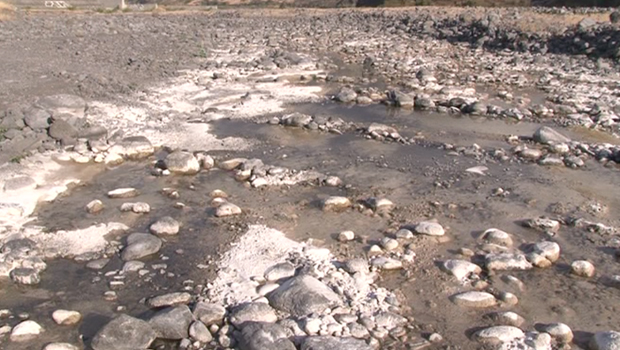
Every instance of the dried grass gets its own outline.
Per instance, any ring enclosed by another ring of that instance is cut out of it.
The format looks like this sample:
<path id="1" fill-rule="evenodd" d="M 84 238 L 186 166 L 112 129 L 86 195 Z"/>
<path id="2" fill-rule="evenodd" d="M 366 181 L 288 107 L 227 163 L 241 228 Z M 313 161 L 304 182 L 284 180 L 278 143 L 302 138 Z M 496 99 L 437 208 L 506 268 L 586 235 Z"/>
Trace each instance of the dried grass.
<path id="1" fill-rule="evenodd" d="M 0 1 L 0 21 L 4 20 L 8 20 L 12 19 L 15 13 L 15 7 L 7 3 L 3 2 Z"/>

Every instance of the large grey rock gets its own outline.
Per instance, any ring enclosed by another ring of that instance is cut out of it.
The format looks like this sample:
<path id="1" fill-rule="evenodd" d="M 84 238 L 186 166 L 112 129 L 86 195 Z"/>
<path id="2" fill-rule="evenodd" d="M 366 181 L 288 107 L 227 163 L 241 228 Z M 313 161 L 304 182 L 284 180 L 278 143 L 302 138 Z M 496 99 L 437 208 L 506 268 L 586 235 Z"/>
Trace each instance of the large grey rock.
<path id="1" fill-rule="evenodd" d="M 296 349 L 292 341 L 288 339 L 293 334 L 285 328 L 277 324 L 260 322 L 248 322 L 243 327 L 241 331 L 236 337 L 238 344 L 240 350 L 262 350 L 266 349 L 273 350 L 294 350 Z"/>
<path id="2" fill-rule="evenodd" d="M 372 350 L 373 348 L 364 341 L 359 339 L 344 337 L 322 336 L 312 336 L 306 338 L 301 345 L 301 350 Z"/>
<path id="3" fill-rule="evenodd" d="M 198 302 L 194 307 L 193 313 L 195 317 L 208 326 L 215 324 L 220 324 L 225 316 L 226 310 L 222 305 L 204 302 Z"/>
<path id="4" fill-rule="evenodd" d="M 546 126 L 543 126 L 536 130 L 533 136 L 534 141 L 544 144 L 556 144 L 570 142 L 570 139 L 551 128 Z"/>
<path id="5" fill-rule="evenodd" d="M 199 172 L 201 168 L 200 163 L 196 157 L 191 153 L 183 151 L 175 151 L 175 152 L 168 154 L 164 161 L 165 164 L 168 170 L 174 173 L 183 174 L 195 174 Z"/>
<path id="6" fill-rule="evenodd" d="M 121 257 L 123 261 L 137 260 L 156 253 L 162 248 L 162 240 L 153 235 L 145 233 L 134 233 L 127 237 L 127 241 L 128 245 L 122 250 Z"/>
<path id="7" fill-rule="evenodd" d="M 239 305 L 232 310 L 229 319 L 232 324 L 236 326 L 242 325 L 246 322 L 263 322 L 272 323 L 277 321 L 277 317 L 273 308 L 266 303 L 254 302 Z"/>
<path id="8" fill-rule="evenodd" d="M 66 121 L 62 119 L 58 119 L 53 122 L 50 126 L 48 132 L 49 136 L 55 139 L 64 143 L 68 143 L 74 140 L 78 137 L 78 131 L 70 124 Z"/>
<path id="9" fill-rule="evenodd" d="M 148 322 L 126 315 L 120 315 L 104 326 L 95 336 L 92 341 L 91 346 L 94 350 L 130 350 L 147 349 L 154 340 L 156 339 L 157 335 Z"/>
<path id="10" fill-rule="evenodd" d="M 302 275 L 290 279 L 285 282 L 277 289 L 270 294 L 269 299 L 270 304 L 276 309 L 287 312 L 295 316 L 301 317 L 315 312 L 319 313 L 332 306 L 341 304 L 339 296 L 327 286 L 315 278 L 307 275 Z"/>
<path id="11" fill-rule="evenodd" d="M 176 340 L 187 338 L 189 335 L 189 326 L 193 320 L 193 316 L 188 306 L 186 305 L 181 305 L 179 306 L 166 308 L 158 312 L 153 316 L 148 321 L 151 326 L 158 334 L 158 338 Z"/>
<path id="12" fill-rule="evenodd" d="M 605 331 L 603 332 L 598 332 L 591 338 L 589 346 L 590 346 L 591 350 L 620 350 L 620 332 L 612 331 Z"/>
<path id="13" fill-rule="evenodd" d="M 45 129 L 49 127 L 51 115 L 46 111 L 42 109 L 33 107 L 25 110 L 24 113 L 24 123 L 28 126 L 34 130 L 40 130 Z"/>

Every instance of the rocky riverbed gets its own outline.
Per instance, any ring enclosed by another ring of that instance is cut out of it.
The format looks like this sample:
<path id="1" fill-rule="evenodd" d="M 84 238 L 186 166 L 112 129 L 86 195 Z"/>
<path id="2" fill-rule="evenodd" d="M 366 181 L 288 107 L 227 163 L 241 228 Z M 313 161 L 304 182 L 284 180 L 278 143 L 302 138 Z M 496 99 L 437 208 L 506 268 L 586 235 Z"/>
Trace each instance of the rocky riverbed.
<path id="1" fill-rule="evenodd" d="M 75 12 L 18 12 L 0 23 L 0 163 L 0 348 L 5 349 L 398 349 L 617 349 L 620 345 L 620 303 L 619 168 L 620 159 L 618 85 L 619 14 L 605 9 L 587 10 L 417 8 L 358 10 L 247 10 L 102 14 Z"/>

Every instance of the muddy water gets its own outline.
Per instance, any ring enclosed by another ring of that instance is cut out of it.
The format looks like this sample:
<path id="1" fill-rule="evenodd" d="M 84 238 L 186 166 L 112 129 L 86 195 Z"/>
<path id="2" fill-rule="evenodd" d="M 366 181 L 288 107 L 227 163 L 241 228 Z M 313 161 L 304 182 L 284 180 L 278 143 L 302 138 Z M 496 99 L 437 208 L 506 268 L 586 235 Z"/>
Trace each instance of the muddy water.
<path id="1" fill-rule="evenodd" d="M 447 230 L 447 238 L 416 237 L 410 244 L 417 255 L 416 262 L 407 270 L 383 273 L 380 283 L 402 296 L 405 313 L 416 318 L 413 338 L 439 331 L 445 340 L 440 346 L 467 349 L 479 347 L 467 338 L 474 329 L 489 324 L 481 316 L 497 309 L 467 310 L 452 304 L 447 297 L 457 292 L 472 289 L 461 285 L 439 270 L 437 264 L 446 259 L 459 258 L 458 249 L 464 247 L 477 251 L 479 233 L 492 226 L 512 233 L 516 247 L 546 239 L 557 241 L 563 250 L 560 261 L 552 268 L 510 273 L 525 282 L 525 291 L 514 290 L 502 282 L 503 272 L 484 276 L 493 288 L 516 293 L 521 302 L 511 309 L 526 318 L 524 329 L 532 330 L 540 323 L 565 322 L 575 330 L 579 346 L 590 332 L 617 328 L 619 321 L 620 290 L 608 287 L 603 278 L 617 272 L 617 263 L 607 246 L 611 237 L 564 226 L 554 238 L 520 226 L 519 220 L 544 215 L 569 214 L 613 226 L 619 226 L 618 172 L 591 161 L 584 170 L 542 167 L 532 164 L 486 162 L 488 176 L 466 173 L 465 169 L 482 164 L 474 158 L 451 155 L 435 146 L 443 143 L 511 148 L 504 140 L 507 135 L 531 135 L 538 125 L 394 110 L 383 106 L 351 107 L 335 104 L 294 106 L 290 109 L 307 113 L 337 116 L 360 125 L 377 122 L 395 126 L 403 136 L 423 136 L 427 143 L 407 145 L 366 140 L 354 131 L 340 135 L 248 122 L 221 120 L 213 126 L 219 137 L 240 136 L 259 140 L 259 146 L 248 152 L 221 152 L 212 154 L 221 159 L 232 157 L 257 157 L 269 164 L 300 170 L 315 170 L 341 177 L 348 186 L 344 188 L 317 187 L 310 185 L 285 186 L 280 188 L 252 189 L 234 180 L 229 172 L 214 170 L 194 176 L 151 176 L 151 162 L 131 163 L 104 172 L 39 210 L 37 223 L 52 230 L 84 228 L 96 223 L 115 221 L 127 224 L 133 232 L 145 232 L 152 221 L 169 214 L 182 223 L 180 235 L 167 239 L 160 254 L 147 260 L 147 266 L 166 264 L 165 272 L 155 268 L 149 278 L 128 275 L 116 301 L 104 301 L 102 296 L 111 280 L 103 275 L 123 265 L 117 256 L 99 273 L 85 269 L 84 264 L 61 260 L 51 261 L 38 288 L 24 288 L 5 283 L 1 297 L 14 312 L 26 312 L 49 330 L 38 341 L 42 344 L 53 340 L 76 341 L 81 333 L 87 342 L 94 332 L 121 307 L 130 314 L 139 315 L 149 312 L 140 300 L 149 296 L 208 283 L 215 275 L 213 259 L 250 224 L 259 223 L 282 230 L 291 238 L 298 240 L 312 239 L 316 244 L 328 247 L 340 258 L 365 255 L 369 246 L 402 225 L 426 219 L 437 219 Z M 374 196 L 390 198 L 397 206 L 390 216 L 380 216 L 352 211 L 341 213 L 323 213 L 318 207 L 320 200 L 331 195 L 343 195 L 359 201 Z M 104 194 L 111 189 L 130 186 L 138 188 L 142 195 L 129 201 L 144 201 L 151 205 L 151 214 L 120 213 L 121 199 L 108 199 Z M 230 201 L 243 208 L 245 214 L 233 219 L 215 219 L 210 204 L 209 192 L 220 188 L 230 195 Z M 85 314 L 84 327 L 68 331 L 52 324 L 50 314 L 56 308 L 75 309 Z M 589 259 L 597 268 L 597 277 L 588 280 L 569 276 L 568 267 L 574 259 Z M 344 229 L 356 232 L 363 240 L 345 244 L 337 243 L 333 237 Z M 99 215 L 86 214 L 84 205 L 94 199 L 101 199 L 107 208 Z M 585 208 L 594 201 L 607 207 L 606 213 L 590 213 Z M 166 187 L 178 189 L 180 199 L 170 199 L 160 193 Z M 510 193 L 504 197 L 492 196 L 493 191 L 500 187 Z M 579 132 L 561 130 L 577 140 L 583 137 Z M 406 344 L 392 344 L 395 349 L 407 348 Z M 19 349 L 16 344 L 7 344 L 7 349 Z M 182 210 L 174 206 L 177 201 L 184 204 Z"/>

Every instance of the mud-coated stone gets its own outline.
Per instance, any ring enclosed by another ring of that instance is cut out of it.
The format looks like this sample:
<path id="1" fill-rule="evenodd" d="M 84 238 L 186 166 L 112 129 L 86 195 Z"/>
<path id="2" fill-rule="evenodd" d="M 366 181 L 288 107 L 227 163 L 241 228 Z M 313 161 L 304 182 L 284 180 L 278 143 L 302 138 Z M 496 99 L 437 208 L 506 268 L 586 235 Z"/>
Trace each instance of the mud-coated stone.
<path id="1" fill-rule="evenodd" d="M 302 127 L 309 124 L 312 120 L 312 117 L 309 115 L 298 113 L 292 113 L 294 114 L 287 115 L 282 118 L 282 124 L 286 126 L 298 127 Z"/>
<path id="2" fill-rule="evenodd" d="M 162 240 L 153 235 L 145 233 L 134 233 L 127 237 L 127 241 L 128 245 L 123 250 L 121 254 L 122 261 L 138 260 L 144 257 L 157 253 L 162 248 Z"/>
<path id="3" fill-rule="evenodd" d="M 124 314 L 117 317 L 104 326 L 95 336 L 92 341 L 91 346 L 94 350 L 128 350 L 147 349 L 156 338 L 157 334 L 148 322 Z"/>
<path id="4" fill-rule="evenodd" d="M 247 303 L 239 305 L 232 310 L 229 319 L 232 324 L 236 326 L 240 326 L 246 322 L 263 322 L 272 323 L 277 321 L 277 317 L 273 308 L 266 303 L 254 302 L 252 303 Z"/>
<path id="5" fill-rule="evenodd" d="M 285 328 L 277 324 L 261 322 L 247 322 L 243 327 L 240 333 L 235 336 L 238 342 L 239 349 L 244 350 L 261 350 L 265 349 L 276 350 L 294 350 L 296 349 L 292 341 L 288 339 L 293 334 Z"/>
<path id="6" fill-rule="evenodd" d="M 290 279 L 285 282 L 269 296 L 269 302 L 276 309 L 287 312 L 295 316 L 301 317 L 315 312 L 319 313 L 341 302 L 339 296 L 327 286 L 315 278 L 307 275 L 302 275 Z"/>
<path id="7" fill-rule="evenodd" d="M 301 350 L 373 350 L 373 348 L 364 341 L 360 339 L 345 337 L 323 336 L 312 336 L 305 338 L 301 345 Z"/>
<path id="8" fill-rule="evenodd" d="M 234 204 L 232 203 L 226 202 L 217 207 L 216 209 L 215 216 L 218 217 L 224 217 L 238 215 L 242 212 L 241 208 Z"/>
<path id="9" fill-rule="evenodd" d="M 150 318 L 148 322 L 157 333 L 159 338 L 173 340 L 180 340 L 189 336 L 189 326 L 193 320 L 193 316 L 188 306 L 186 305 L 178 305 L 180 306 L 166 308 L 158 312 Z"/>

